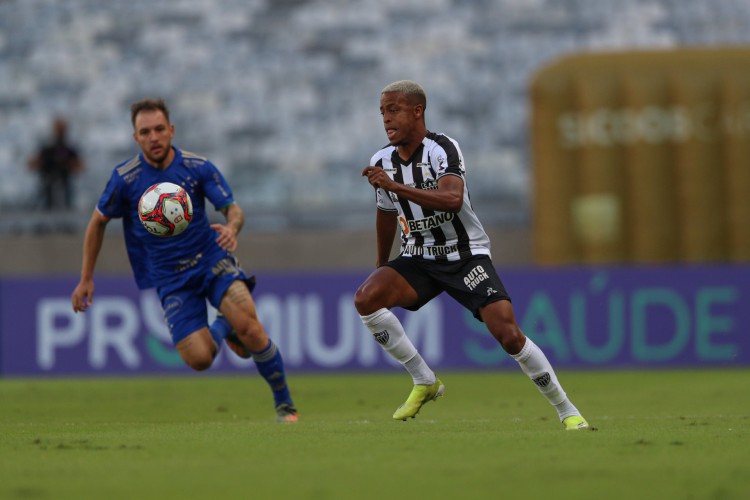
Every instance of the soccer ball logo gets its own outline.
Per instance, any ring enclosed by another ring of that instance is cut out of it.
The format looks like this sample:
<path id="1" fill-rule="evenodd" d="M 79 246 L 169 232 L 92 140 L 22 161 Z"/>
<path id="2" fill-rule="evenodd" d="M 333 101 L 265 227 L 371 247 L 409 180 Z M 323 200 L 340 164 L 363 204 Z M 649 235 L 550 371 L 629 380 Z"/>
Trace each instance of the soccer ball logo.
<path id="1" fill-rule="evenodd" d="M 186 190 L 179 185 L 167 182 L 151 185 L 141 196 L 138 207 L 139 217 L 144 226 L 150 233 L 162 237 L 169 237 L 178 235 L 188 227 L 193 215 L 192 202 Z"/>

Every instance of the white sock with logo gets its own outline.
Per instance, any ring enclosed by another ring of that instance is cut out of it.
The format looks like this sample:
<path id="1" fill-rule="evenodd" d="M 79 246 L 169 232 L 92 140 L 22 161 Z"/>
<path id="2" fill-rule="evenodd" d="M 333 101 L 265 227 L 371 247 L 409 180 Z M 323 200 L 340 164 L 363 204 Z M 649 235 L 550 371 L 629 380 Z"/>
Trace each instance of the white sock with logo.
<path id="1" fill-rule="evenodd" d="M 530 338 L 526 337 L 525 343 L 521 351 L 515 355 L 511 355 L 519 364 L 522 370 L 535 384 L 544 397 L 554 406 L 557 411 L 561 421 L 566 417 L 580 414 L 576 407 L 569 401 L 565 392 L 559 382 L 551 365 L 543 352 Z"/>
<path id="2" fill-rule="evenodd" d="M 407 336 L 398 318 L 387 308 L 382 308 L 372 314 L 360 317 L 364 324 L 372 333 L 376 341 L 394 358 L 400 362 L 411 375 L 415 384 L 423 384 L 430 385 L 435 383 L 436 377 L 434 373 L 423 359 L 413 344 Z"/>

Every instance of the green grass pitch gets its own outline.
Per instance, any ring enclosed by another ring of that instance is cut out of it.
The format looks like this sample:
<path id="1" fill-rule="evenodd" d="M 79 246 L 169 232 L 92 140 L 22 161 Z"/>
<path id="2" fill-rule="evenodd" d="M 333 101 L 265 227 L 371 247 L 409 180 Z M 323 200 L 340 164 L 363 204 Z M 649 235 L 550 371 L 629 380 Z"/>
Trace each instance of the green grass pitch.
<path id="1" fill-rule="evenodd" d="M 302 417 L 298 424 L 275 424 L 268 387 L 254 372 L 246 376 L 210 376 L 44 380 L 0 380 L 0 499 L 261 499 L 280 498 L 319 499 L 712 499 L 750 499 L 750 370 L 574 372 L 558 371 L 566 390 L 596 430 L 564 432 L 553 411 L 526 377 L 516 372 L 439 373 L 447 389 L 445 398 L 425 406 L 415 420 L 391 421 L 392 412 L 408 394 L 411 384 L 407 375 L 394 368 L 394 374 L 288 375 Z"/>

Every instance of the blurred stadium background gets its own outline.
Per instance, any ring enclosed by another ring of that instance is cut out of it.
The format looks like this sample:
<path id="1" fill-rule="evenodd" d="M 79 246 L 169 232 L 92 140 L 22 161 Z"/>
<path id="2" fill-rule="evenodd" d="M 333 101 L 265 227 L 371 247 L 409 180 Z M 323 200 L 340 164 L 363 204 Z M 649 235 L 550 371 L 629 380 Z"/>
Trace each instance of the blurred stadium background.
<path id="1" fill-rule="evenodd" d="M 529 86 L 536 72 L 562 57 L 584 52 L 740 45 L 750 40 L 750 4 L 743 0 L 629 0 L 511 0 L 460 2 L 453 0 L 424 1 L 198 0 L 104 2 L 73 0 L 64 2 L 3 0 L 0 4 L 0 230 L 4 242 L 2 272 L 75 271 L 79 238 L 60 236 L 60 231 L 80 233 L 113 166 L 134 153 L 127 108 L 132 101 L 146 95 L 164 96 L 172 105 L 178 145 L 210 157 L 230 178 L 238 200 L 249 215 L 249 228 L 260 240 L 251 257 L 259 267 L 285 267 L 293 261 L 278 242 L 288 237 L 300 238 L 305 248 L 323 246 L 304 266 L 369 266 L 372 260 L 373 201 L 369 187 L 359 177 L 359 171 L 384 139 L 377 109 L 379 89 L 392 80 L 408 78 L 422 82 L 429 92 L 428 126 L 459 138 L 466 156 L 472 197 L 495 242 L 495 259 L 502 264 L 532 264 L 532 165 Z M 75 179 L 75 213 L 40 214 L 32 210 L 38 204 L 36 176 L 25 167 L 26 160 L 48 133 L 51 120 L 59 114 L 69 118 L 72 138 L 86 159 L 87 170 Z M 51 260 L 37 247 L 39 240 L 16 242 L 16 236 L 47 234 L 44 246 L 57 257 Z M 104 269 L 127 271 L 114 244 Z M 346 252 L 337 251 L 346 242 L 352 245 Z"/>
<path id="2" fill-rule="evenodd" d="M 542 319 L 548 328 L 538 333 L 556 361 L 593 366 L 647 362 L 653 364 L 747 363 L 746 314 L 739 305 L 746 299 L 750 233 L 750 5 L 746 0 L 460 0 L 253 0 L 93 1 L 0 0 L 0 290 L 6 317 L 3 336 L 21 327 L 33 338 L 65 343 L 66 328 L 78 328 L 76 342 L 109 323 L 79 325 L 62 310 L 78 275 L 83 229 L 113 166 L 136 153 L 129 120 L 129 103 L 144 96 L 163 96 L 171 104 L 178 146 L 208 156 L 225 172 L 248 219 L 238 256 L 252 271 L 270 273 L 267 313 L 282 336 L 298 322 L 320 326 L 320 346 L 331 346 L 337 331 L 306 320 L 304 313 L 336 321 L 343 338 L 358 331 L 348 309 L 336 318 L 331 305 L 347 295 L 370 270 L 374 257 L 374 198 L 358 173 L 385 140 L 378 109 L 379 90 L 390 81 L 407 78 L 422 82 L 428 93 L 427 126 L 459 139 L 466 158 L 472 200 L 492 239 L 494 259 L 519 305 L 519 315 L 532 333 Z M 54 116 L 68 119 L 72 141 L 79 147 L 88 168 L 75 178 L 75 206 L 71 211 L 43 212 L 39 208 L 37 180 L 25 162 L 46 137 Z M 131 279 L 119 229 L 110 227 L 97 272 L 116 279 L 101 289 L 116 295 Z M 446 305 L 447 323 L 475 334 L 480 328 Z M 132 324 L 146 332 L 158 321 L 158 312 L 147 310 Z M 582 343 L 584 316 L 603 337 Z M 148 302 L 129 289 L 122 291 L 125 308 Z M 345 273 L 329 280 L 308 279 L 307 272 Z M 493 356 L 470 358 L 470 366 L 499 364 Z M 27 325 L 16 308 L 27 307 L 38 323 Z M 633 274 L 620 265 L 660 265 Z M 580 290 L 592 309 L 581 312 Z M 299 347 L 299 367 L 311 353 Z M 320 354 L 317 367 L 333 366 Z M 44 364 L 37 345 L 35 364 Z"/>
<path id="3" fill-rule="evenodd" d="M 748 498 L 746 383 L 750 353 L 750 0 L 0 0 L 0 498 L 78 498 L 90 492 L 109 498 L 275 497 L 320 498 L 487 498 L 491 496 L 575 498 Z M 350 299 L 374 261 L 374 198 L 359 172 L 385 140 L 377 105 L 382 86 L 404 77 L 422 82 L 428 93 L 427 126 L 458 138 L 466 158 L 472 199 L 493 243 L 493 257 L 512 296 L 519 325 L 548 355 L 574 401 L 600 433 L 561 433 L 545 402 L 480 323 L 442 295 L 415 314 L 396 311 L 423 356 L 448 385 L 448 398 L 408 424 L 392 423 L 388 415 L 410 383 L 364 329 Z M 154 292 L 135 290 L 117 222 L 110 225 L 97 269 L 97 299 L 87 314 L 72 314 L 69 296 L 78 279 L 84 226 L 114 165 L 134 154 L 128 105 L 146 95 L 164 96 L 172 107 L 178 146 L 208 156 L 225 172 L 248 219 L 238 254 L 243 265 L 258 273 L 257 307 L 268 333 L 281 347 L 303 423 L 292 427 L 272 424 L 252 362 L 221 352 L 210 372 L 238 377 L 192 377 L 173 348 Z M 25 165 L 59 114 L 65 117 L 88 168 L 75 178 L 75 207 L 69 211 L 41 211 L 36 176 Z"/>

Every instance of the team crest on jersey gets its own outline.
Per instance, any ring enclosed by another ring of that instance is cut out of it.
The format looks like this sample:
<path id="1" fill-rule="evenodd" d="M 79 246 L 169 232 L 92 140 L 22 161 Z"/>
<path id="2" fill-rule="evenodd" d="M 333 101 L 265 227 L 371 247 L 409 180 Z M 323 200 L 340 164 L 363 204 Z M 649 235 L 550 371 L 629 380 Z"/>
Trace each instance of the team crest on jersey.
<path id="1" fill-rule="evenodd" d="M 435 178 L 433 172 L 429 163 L 417 163 L 416 167 L 421 170 L 422 176 L 425 184 L 429 184 L 436 179 Z"/>

